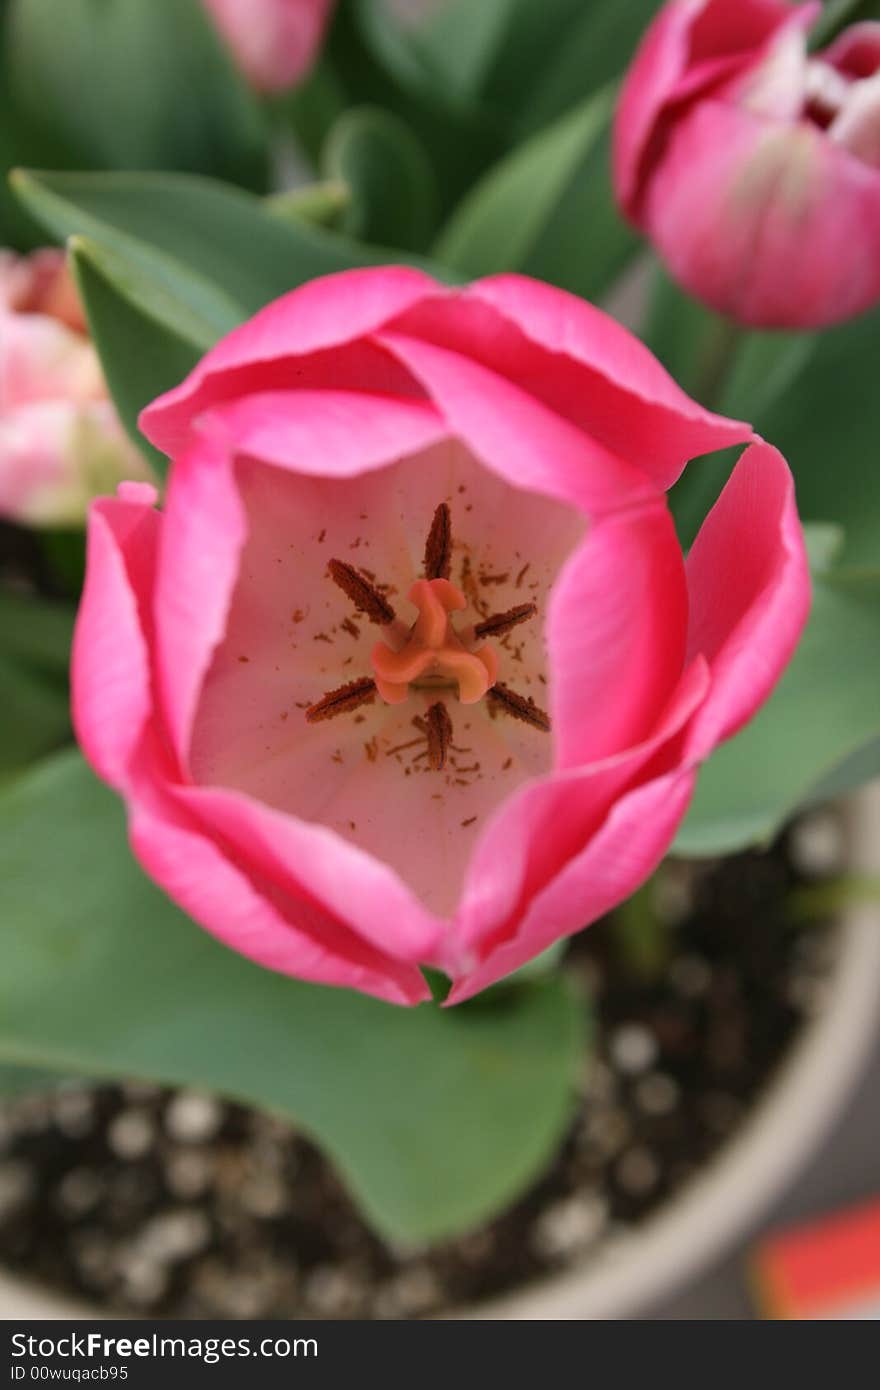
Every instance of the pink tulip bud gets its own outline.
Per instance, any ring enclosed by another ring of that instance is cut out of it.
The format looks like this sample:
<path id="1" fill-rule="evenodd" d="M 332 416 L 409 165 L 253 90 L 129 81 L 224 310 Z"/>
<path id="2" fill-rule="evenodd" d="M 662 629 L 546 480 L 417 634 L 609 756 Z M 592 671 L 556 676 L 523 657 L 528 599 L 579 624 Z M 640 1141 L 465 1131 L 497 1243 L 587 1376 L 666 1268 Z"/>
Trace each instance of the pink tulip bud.
<path id="1" fill-rule="evenodd" d="M 676 279 L 694 295 L 741 322 L 760 327 L 810 328 L 845 320 L 880 301 L 880 22 L 857 23 L 822 52 L 809 53 L 806 38 L 820 7 L 812 3 L 792 5 L 783 0 L 671 0 L 650 26 L 626 79 L 616 119 L 614 172 L 617 195 L 626 214 L 648 235 Z"/>
<path id="2" fill-rule="evenodd" d="M 152 488 L 129 485 L 91 508 L 87 580 L 73 648 L 74 722 L 87 758 L 127 801 L 132 846 L 144 869 L 196 920 L 232 948 L 274 970 L 411 1005 L 429 997 L 421 966 L 440 967 L 454 980 L 453 1003 L 476 993 L 620 903 L 657 867 L 684 815 L 701 760 L 757 711 L 788 661 L 807 616 L 809 585 L 790 472 L 780 454 L 739 423 L 708 412 L 686 396 L 638 340 L 586 302 L 534 281 L 503 275 L 454 291 L 409 268 L 353 271 L 312 281 L 273 303 L 214 347 L 183 383 L 143 412 L 145 434 L 174 460 L 165 507 L 157 511 Z M 664 495 L 691 457 L 740 442 L 750 444 L 685 560 Z"/>
<path id="3" fill-rule="evenodd" d="M 335 0 L 204 0 L 204 4 L 243 73 L 258 91 L 269 93 L 289 88 L 306 75 L 318 51 Z"/>
<path id="4" fill-rule="evenodd" d="M 0 515 L 30 525 L 82 525 L 89 500 L 125 478 L 141 479 L 152 476 L 142 456 L 129 442 L 110 402 L 95 350 L 87 336 L 82 310 L 62 252 L 47 248 L 26 258 L 0 251 Z"/>

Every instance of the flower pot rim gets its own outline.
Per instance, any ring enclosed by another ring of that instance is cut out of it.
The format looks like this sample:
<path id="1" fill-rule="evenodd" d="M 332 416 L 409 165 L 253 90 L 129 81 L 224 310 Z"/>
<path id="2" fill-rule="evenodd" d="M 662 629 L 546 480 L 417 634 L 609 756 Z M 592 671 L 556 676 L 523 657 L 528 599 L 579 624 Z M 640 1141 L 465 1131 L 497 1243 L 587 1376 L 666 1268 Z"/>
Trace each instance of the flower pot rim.
<path id="1" fill-rule="evenodd" d="M 638 1317 L 640 1309 L 678 1289 L 738 1240 L 754 1230 L 770 1206 L 803 1167 L 836 1120 L 860 1078 L 880 1013 L 880 908 L 872 905 L 853 908 L 842 914 L 839 946 L 826 1003 L 803 1027 L 780 1067 L 745 1121 L 696 1176 L 640 1225 L 612 1240 L 568 1270 L 499 1297 L 447 1313 L 443 1317 L 518 1320 L 598 1320 Z M 7 1319 L 111 1319 L 120 1315 L 0 1271 L 0 1317 Z M 852 868 L 873 873 L 880 871 L 880 781 L 846 802 Z"/>

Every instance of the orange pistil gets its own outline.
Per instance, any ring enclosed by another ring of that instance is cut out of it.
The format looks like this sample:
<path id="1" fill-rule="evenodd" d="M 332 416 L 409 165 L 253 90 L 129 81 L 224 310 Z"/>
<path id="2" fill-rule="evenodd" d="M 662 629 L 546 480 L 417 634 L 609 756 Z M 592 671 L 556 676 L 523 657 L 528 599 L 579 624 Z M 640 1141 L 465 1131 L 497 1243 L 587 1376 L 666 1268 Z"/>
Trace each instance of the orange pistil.
<path id="1" fill-rule="evenodd" d="M 409 699 L 411 686 L 457 686 L 460 701 L 465 704 L 475 703 L 483 697 L 497 676 L 497 658 L 491 647 L 483 646 L 469 652 L 454 630 L 448 614 L 466 608 L 466 601 L 460 590 L 447 579 L 417 580 L 408 596 L 420 612 L 402 648 L 394 651 L 383 642 L 377 643 L 370 655 L 379 694 L 388 704 L 399 704 Z"/>

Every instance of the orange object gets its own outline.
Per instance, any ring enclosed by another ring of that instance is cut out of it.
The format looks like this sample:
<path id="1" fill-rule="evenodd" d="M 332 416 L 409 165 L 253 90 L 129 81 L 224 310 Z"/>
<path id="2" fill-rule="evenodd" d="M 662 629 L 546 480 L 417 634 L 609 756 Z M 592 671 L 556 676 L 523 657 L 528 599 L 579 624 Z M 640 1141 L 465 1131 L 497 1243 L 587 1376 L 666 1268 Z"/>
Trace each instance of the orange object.
<path id="1" fill-rule="evenodd" d="M 759 1248 L 752 1263 L 761 1305 L 767 1317 L 779 1319 L 880 1319 L 880 1201 L 874 1201 L 831 1218 L 771 1238 Z"/>

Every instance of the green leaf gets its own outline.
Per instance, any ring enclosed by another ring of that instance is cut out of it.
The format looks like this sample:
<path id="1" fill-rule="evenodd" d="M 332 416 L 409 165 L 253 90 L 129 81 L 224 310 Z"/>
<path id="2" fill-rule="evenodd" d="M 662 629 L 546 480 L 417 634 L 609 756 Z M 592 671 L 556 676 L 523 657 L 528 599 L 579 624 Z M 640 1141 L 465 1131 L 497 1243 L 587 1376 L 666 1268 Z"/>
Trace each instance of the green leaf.
<path id="1" fill-rule="evenodd" d="M 518 148 L 487 173 L 458 207 L 433 248 L 436 258 L 471 277 L 502 271 L 517 271 L 535 276 L 588 298 L 599 298 L 639 244 L 619 219 L 613 199 L 608 163 L 608 141 L 614 94 L 606 90 Z"/>
<path id="2" fill-rule="evenodd" d="M 810 47 L 814 50 L 827 45 L 844 26 L 865 20 L 877 20 L 880 16 L 880 9 L 876 0 L 830 0 L 824 5 L 822 13 L 810 31 Z"/>
<path id="3" fill-rule="evenodd" d="M 569 1 L 567 8 L 574 12 L 565 29 L 556 29 L 554 49 L 541 64 L 534 63 L 528 74 L 528 60 L 533 30 L 520 30 L 517 36 L 517 62 L 527 73 L 527 90 L 518 103 L 516 90 L 517 68 L 508 60 L 501 66 L 494 88 L 487 95 L 505 99 L 519 119 L 520 129 L 535 130 L 555 119 L 591 93 L 623 74 L 633 57 L 643 32 L 660 6 L 661 0 L 628 0 L 624 6 L 617 0 L 591 0 L 587 6 Z M 543 7 L 528 3 L 529 21 L 534 26 Z"/>
<path id="4" fill-rule="evenodd" d="M 174 329 L 132 304 L 121 287 L 107 273 L 107 259 L 101 256 L 100 248 L 82 237 L 73 241 L 71 259 L 75 278 L 87 316 L 91 335 L 99 354 L 108 386 L 121 420 L 131 438 L 162 476 L 168 462 L 141 434 L 137 423 L 140 412 L 149 402 L 184 379 L 202 356 L 204 348 L 196 331 L 192 335 Z M 180 312 L 174 316 L 180 322 Z"/>
<path id="5" fill-rule="evenodd" d="M 282 293 L 316 276 L 361 265 L 382 262 L 382 256 L 321 228 L 269 216 L 261 200 L 243 191 L 211 180 L 184 175 L 146 174 L 64 174 L 17 171 L 13 176 L 13 188 L 26 206 L 58 240 L 80 235 L 122 253 L 130 251 L 132 239 L 143 244 L 144 253 L 161 253 L 177 262 L 181 270 L 201 283 L 211 283 L 245 317 Z"/>
<path id="6" fill-rule="evenodd" d="M 780 395 L 792 388 L 815 348 L 817 336 L 802 333 L 762 332 L 750 331 L 721 316 L 684 292 L 657 263 L 653 264 L 650 278 L 647 313 L 641 336 L 682 387 L 702 403 L 736 417 L 752 421 L 770 408 Z"/>
<path id="7" fill-rule="evenodd" d="M 13 187 L 23 203 L 59 241 L 79 235 L 128 256 L 133 240 L 143 244 L 143 257 L 162 253 L 204 289 L 208 283 L 245 317 L 283 293 L 321 275 L 367 265 L 411 264 L 446 279 L 442 268 L 419 257 L 362 244 L 350 238 L 304 221 L 273 216 L 261 198 L 213 180 L 178 174 L 56 174 L 18 170 L 12 177 Z"/>
<path id="8" fill-rule="evenodd" d="M 348 187 L 352 196 L 342 227 L 347 233 L 363 241 L 399 246 L 404 249 L 420 249 L 427 244 L 435 224 L 438 196 L 431 164 L 417 139 L 397 117 L 376 108 L 362 108 L 347 110 L 331 131 L 322 158 L 326 177 Z"/>
<path id="9" fill-rule="evenodd" d="M 73 609 L 64 604 L 4 591 L 0 593 L 0 652 L 3 656 L 28 669 L 61 680 L 66 680 L 73 629 L 74 615 Z"/>
<path id="10" fill-rule="evenodd" d="M 71 736 L 67 674 L 74 612 L 63 604 L 2 592 L 0 600 L 0 782 L 18 774 L 32 762 L 66 743 Z"/>
<path id="11" fill-rule="evenodd" d="M 555 119 L 624 71 L 644 30 L 659 5 L 659 0 L 590 0 L 589 5 L 580 0 L 500 0 L 452 0 L 439 9 L 413 39 L 428 66 L 442 74 L 448 87 L 462 100 L 484 103 L 508 113 L 519 130 L 535 130 Z"/>
<path id="12" fill-rule="evenodd" d="M 877 692 L 880 667 L 880 570 L 824 572 L 814 575 L 813 609 L 799 648 L 768 703 L 740 734 L 717 750 L 701 772 L 693 805 L 674 846 L 677 853 L 696 855 L 725 853 L 771 837 L 801 803 L 868 779 L 874 766 L 868 750 L 880 736 L 880 699 Z"/>
<path id="13" fill-rule="evenodd" d="M 880 309 L 852 322 L 806 339 L 800 368 L 790 376 L 787 387 L 762 404 L 753 417 L 757 429 L 783 451 L 796 477 L 799 510 L 804 520 L 835 522 L 843 528 L 846 543 L 840 563 L 852 566 L 877 564 L 880 519 L 880 393 L 877 389 L 877 364 L 880 339 Z M 781 352 L 790 351 L 783 342 Z"/>
<path id="14" fill-rule="evenodd" d="M 843 760 L 828 776 L 824 778 L 811 789 L 807 800 L 809 804 L 817 804 L 838 798 L 880 776 L 880 736 Z"/>
<path id="15" fill-rule="evenodd" d="M 412 29 L 402 26 L 381 0 L 353 0 L 338 6 L 327 48 L 327 62 L 331 65 L 348 97 L 348 106 L 371 105 L 392 113 L 411 131 L 430 158 L 440 194 L 442 210 L 447 211 L 488 164 L 497 159 L 508 143 L 507 124 L 485 108 L 462 100 L 444 75 L 427 60 Z"/>
<path id="16" fill-rule="evenodd" d="M 64 167 L 149 169 L 164 168 L 210 173 L 262 189 L 267 178 L 267 129 L 260 107 L 237 71 L 198 0 L 31 0 L 11 0 L 8 19 L 8 79 L 16 115 L 44 151 L 43 157 Z M 29 150 L 17 156 L 31 158 Z"/>
<path id="17" fill-rule="evenodd" d="M 176 337 L 185 338 L 204 351 L 242 321 L 241 307 L 218 285 L 212 283 L 196 272 L 142 242 L 111 230 L 98 239 L 75 235 L 69 238 L 68 247 L 75 261 L 87 259 L 140 315 L 162 324 Z"/>
<path id="18" fill-rule="evenodd" d="M 0 774 L 0 782 L 20 773 L 31 763 L 60 747 L 70 739 L 69 697 L 65 688 L 8 656 L 4 650 L 0 654 Z"/>
<path id="19" fill-rule="evenodd" d="M 12 1100 L 19 1096 L 41 1091 L 53 1090 L 69 1081 L 69 1077 L 56 1072 L 46 1071 L 36 1068 L 0 1065 L 0 1096 L 5 1101 Z"/>
<path id="20" fill-rule="evenodd" d="M 273 105 L 277 116 L 292 129 L 298 146 L 313 166 L 317 166 L 325 139 L 332 126 L 344 111 L 347 103 L 347 96 L 337 75 L 327 60 L 325 52 L 308 75 L 292 89 L 274 98 Z"/>
<path id="21" fill-rule="evenodd" d="M 122 807 L 112 793 L 98 784 L 75 754 L 60 756 L 14 785 L 0 801 L 0 921 L 3 967 L 0 973 L 0 1056 L 8 1064 L 100 1076 L 120 1075 L 204 1087 L 289 1117 L 324 1147 L 368 1216 L 385 1235 L 407 1241 L 435 1240 L 470 1227 L 516 1197 L 546 1163 L 569 1120 L 575 1074 L 583 1050 L 580 1009 L 559 977 L 515 986 L 448 1012 L 429 1004 L 409 1011 L 346 992 L 302 984 L 246 962 L 189 921 L 138 871 L 127 848 Z"/>
<path id="22" fill-rule="evenodd" d="M 704 404 L 752 423 L 760 434 L 782 450 L 796 478 L 799 512 L 805 521 L 837 524 L 846 538 L 841 563 L 850 566 L 875 564 L 880 523 L 880 487 L 876 484 L 880 462 L 880 394 L 876 389 L 877 346 L 880 341 L 880 309 L 822 333 L 748 332 L 717 316 L 681 291 L 661 272 L 657 273 L 644 337 L 682 386 Z M 683 480 L 683 493 L 699 486 L 690 467 Z M 704 510 L 713 499 L 709 494 L 700 500 Z"/>
<path id="23" fill-rule="evenodd" d="M 430 70 L 439 74 L 449 92 L 461 101 L 477 101 L 485 90 L 517 10 L 522 10 L 519 0 L 483 0 L 475 7 L 471 0 L 448 0 L 413 33 L 412 42 Z"/>

